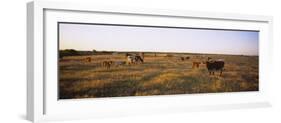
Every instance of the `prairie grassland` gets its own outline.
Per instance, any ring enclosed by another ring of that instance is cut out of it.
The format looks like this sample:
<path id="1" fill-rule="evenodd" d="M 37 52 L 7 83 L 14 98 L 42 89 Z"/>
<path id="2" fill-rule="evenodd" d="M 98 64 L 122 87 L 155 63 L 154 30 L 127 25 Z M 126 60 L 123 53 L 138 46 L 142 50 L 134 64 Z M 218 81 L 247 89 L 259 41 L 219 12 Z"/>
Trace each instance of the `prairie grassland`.
<path id="1" fill-rule="evenodd" d="M 113 66 L 109 69 L 101 66 L 102 61 L 110 60 L 113 61 L 126 61 L 126 58 L 124 54 L 108 55 L 74 56 L 64 57 L 62 61 L 59 62 L 59 98 L 62 99 L 88 98 L 109 97 L 132 96 L 159 95 L 179 94 L 200 93 L 230 92 L 251 91 L 258 91 L 258 82 L 259 78 L 258 71 L 258 56 L 245 56 L 223 55 L 188 55 L 191 59 L 183 61 L 179 60 L 179 56 L 183 56 L 186 54 L 157 54 L 157 57 L 153 54 L 145 53 L 144 63 L 141 64 Z M 192 69 L 192 61 L 198 61 L 202 62 L 206 61 L 207 57 L 225 59 L 225 68 L 221 77 L 218 72 L 214 73 L 217 75 L 209 75 L 208 71 L 205 64 L 200 64 L 199 68 Z M 87 57 L 92 57 L 92 62 L 86 62 L 83 60 Z"/>

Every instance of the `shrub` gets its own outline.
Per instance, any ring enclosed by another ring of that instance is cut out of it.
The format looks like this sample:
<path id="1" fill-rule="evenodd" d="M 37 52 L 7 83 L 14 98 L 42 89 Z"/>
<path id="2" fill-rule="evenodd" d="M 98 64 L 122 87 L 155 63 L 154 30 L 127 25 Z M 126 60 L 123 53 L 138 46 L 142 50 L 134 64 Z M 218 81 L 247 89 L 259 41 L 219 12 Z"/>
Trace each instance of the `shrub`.
<path id="1" fill-rule="evenodd" d="M 64 57 L 65 56 L 72 56 L 79 55 L 78 51 L 77 51 L 73 49 L 66 49 L 64 50 L 60 50 L 59 53 L 60 58 Z"/>

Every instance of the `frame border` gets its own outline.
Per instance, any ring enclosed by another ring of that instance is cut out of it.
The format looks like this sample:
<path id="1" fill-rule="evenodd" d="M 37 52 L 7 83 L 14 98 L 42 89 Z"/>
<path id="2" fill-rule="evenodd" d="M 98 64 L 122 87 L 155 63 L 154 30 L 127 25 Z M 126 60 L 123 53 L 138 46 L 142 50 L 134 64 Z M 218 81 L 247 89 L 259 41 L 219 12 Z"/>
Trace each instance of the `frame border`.
<path id="1" fill-rule="evenodd" d="M 268 44 L 272 47 L 273 45 L 272 37 L 273 21 L 273 16 L 252 15 L 225 13 L 203 12 L 190 11 L 172 10 L 149 9 L 145 8 L 134 8 L 110 6 L 93 6 L 93 4 L 87 4 L 87 2 L 81 2 L 77 3 L 65 2 L 38 1 L 35 1 L 27 3 L 27 67 L 27 119 L 34 122 L 49 119 L 44 112 L 45 105 L 44 104 L 45 92 L 44 76 L 45 70 L 44 66 L 45 62 L 45 56 L 44 29 L 45 31 L 44 22 L 44 10 L 48 9 L 55 10 L 77 11 L 90 12 L 102 13 L 123 14 L 131 15 L 152 16 L 158 16 L 184 18 L 198 18 L 202 19 L 223 20 L 241 21 L 256 22 L 263 22 L 268 23 L 269 27 L 269 40 Z M 270 103 L 259 103 L 250 107 L 261 107 L 270 106 Z M 248 105 L 239 104 L 232 106 L 235 108 L 247 108 Z M 194 107 L 195 108 L 190 110 L 205 110 L 208 108 L 204 107 L 198 108 Z M 269 51 L 270 53 L 274 50 L 271 48 Z M 229 109 L 225 106 L 222 106 L 222 108 Z M 62 118 L 68 118 L 66 116 Z"/>

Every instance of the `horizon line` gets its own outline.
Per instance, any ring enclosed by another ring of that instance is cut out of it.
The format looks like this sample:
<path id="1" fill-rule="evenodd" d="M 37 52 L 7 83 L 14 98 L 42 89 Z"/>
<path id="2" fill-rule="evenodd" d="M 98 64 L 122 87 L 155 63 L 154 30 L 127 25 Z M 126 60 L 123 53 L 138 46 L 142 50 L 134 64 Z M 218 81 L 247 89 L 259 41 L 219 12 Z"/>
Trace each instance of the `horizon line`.
<path id="1" fill-rule="evenodd" d="M 169 51 L 171 52 L 163 51 L 123 51 L 107 50 L 95 50 L 98 52 L 137 52 L 152 53 L 180 53 L 185 54 L 183 53 L 192 54 L 202 54 L 206 55 L 204 54 L 209 55 L 235 55 L 250 56 L 259 56 L 259 54 L 252 54 L 254 55 L 248 54 L 232 54 L 228 53 L 230 54 L 226 53 L 225 54 L 221 53 L 214 53 L 198 52 L 177 52 Z M 71 49 L 73 50 L 85 52 L 92 52 L 92 50 L 83 50 Z M 59 51 L 64 50 L 72 50 L 70 49 L 59 49 Z"/>

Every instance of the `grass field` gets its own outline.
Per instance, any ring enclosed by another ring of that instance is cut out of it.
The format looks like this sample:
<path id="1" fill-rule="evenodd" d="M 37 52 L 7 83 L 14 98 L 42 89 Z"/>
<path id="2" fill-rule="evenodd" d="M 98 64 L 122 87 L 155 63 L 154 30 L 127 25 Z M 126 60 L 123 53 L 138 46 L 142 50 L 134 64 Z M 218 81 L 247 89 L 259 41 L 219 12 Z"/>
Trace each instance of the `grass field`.
<path id="1" fill-rule="evenodd" d="M 59 98 L 62 99 L 89 98 L 108 97 L 133 96 L 158 95 L 180 94 L 199 93 L 229 92 L 252 91 L 258 91 L 258 82 L 259 78 L 258 69 L 258 56 L 213 55 L 193 54 L 164 54 L 166 53 L 154 55 L 154 53 L 145 53 L 144 62 L 141 64 L 113 66 L 109 69 L 101 66 L 102 62 L 107 60 L 116 61 L 126 61 L 126 58 L 124 54 L 115 54 L 83 56 L 67 56 L 62 59 L 64 60 L 59 61 Z M 205 64 L 200 64 L 199 68 L 192 69 L 192 61 L 199 61 L 201 62 L 206 61 L 207 57 L 211 57 L 215 59 L 225 59 L 225 68 L 221 77 L 217 71 L 214 76 L 209 74 Z M 190 56 L 190 60 L 181 61 L 179 60 L 179 56 Z M 91 57 L 92 61 L 87 63 L 84 59 L 87 57 Z"/>

